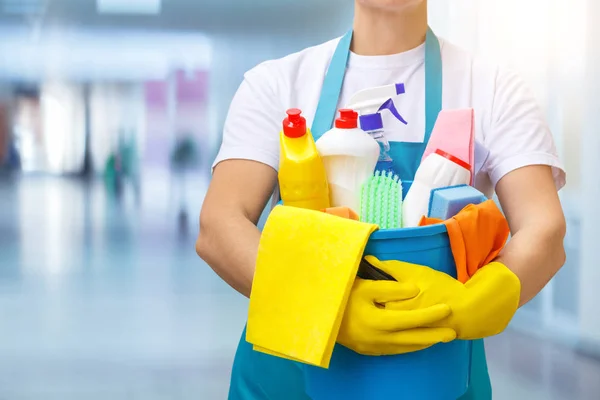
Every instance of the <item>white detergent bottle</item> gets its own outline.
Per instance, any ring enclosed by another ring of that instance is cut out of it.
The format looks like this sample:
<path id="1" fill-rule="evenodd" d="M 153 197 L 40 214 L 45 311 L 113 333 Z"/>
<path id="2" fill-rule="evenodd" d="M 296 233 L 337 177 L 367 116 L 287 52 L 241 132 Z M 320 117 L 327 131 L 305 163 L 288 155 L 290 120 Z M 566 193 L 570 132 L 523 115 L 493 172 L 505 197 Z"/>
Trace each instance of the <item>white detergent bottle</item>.
<path id="1" fill-rule="evenodd" d="M 323 135 L 316 143 L 317 149 L 324 163 L 329 186 L 331 207 L 348 207 L 356 212 L 359 212 L 361 189 L 364 183 L 372 176 L 379 157 L 379 145 L 373 138 L 358 127 L 358 114 L 350 109 L 340 109 L 340 116 L 335 122 L 335 127 Z"/>
<path id="2" fill-rule="evenodd" d="M 470 184 L 471 172 L 471 168 L 469 164 L 448 153 L 438 149 L 423 160 L 416 173 L 415 178 L 403 202 L 403 227 L 417 227 L 422 217 L 427 215 L 428 211 L 431 193 L 433 189 L 466 184 Z"/>

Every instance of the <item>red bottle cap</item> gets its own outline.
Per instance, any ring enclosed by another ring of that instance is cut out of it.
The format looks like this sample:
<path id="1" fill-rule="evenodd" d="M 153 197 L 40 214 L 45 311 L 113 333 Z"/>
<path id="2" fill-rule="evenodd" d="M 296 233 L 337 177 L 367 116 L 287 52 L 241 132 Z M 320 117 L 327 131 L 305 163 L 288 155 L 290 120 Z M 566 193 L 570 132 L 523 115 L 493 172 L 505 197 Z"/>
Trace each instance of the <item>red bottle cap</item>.
<path id="1" fill-rule="evenodd" d="M 471 165 L 455 156 L 448 153 L 442 150 L 438 149 L 435 152 L 435 153 L 453 162 L 466 169 L 467 170 L 471 171 Z"/>
<path id="2" fill-rule="evenodd" d="M 299 138 L 305 135 L 307 130 L 306 127 L 306 120 L 301 114 L 301 109 L 292 108 L 287 110 L 288 117 L 283 120 L 283 131 L 285 136 L 291 138 Z"/>
<path id="3" fill-rule="evenodd" d="M 335 127 L 342 129 L 353 129 L 358 127 L 358 113 L 351 109 L 339 109 L 340 116 L 335 122 Z"/>

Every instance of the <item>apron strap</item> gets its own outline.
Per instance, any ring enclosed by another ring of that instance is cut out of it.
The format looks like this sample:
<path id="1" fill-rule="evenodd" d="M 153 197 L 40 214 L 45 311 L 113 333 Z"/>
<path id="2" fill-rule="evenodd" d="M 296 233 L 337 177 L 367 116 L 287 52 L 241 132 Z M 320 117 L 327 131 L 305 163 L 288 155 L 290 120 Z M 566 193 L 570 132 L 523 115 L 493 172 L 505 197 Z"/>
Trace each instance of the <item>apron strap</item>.
<path id="1" fill-rule="evenodd" d="M 350 47 L 352 39 L 352 30 L 350 30 L 340 40 L 333 55 L 325 77 L 319 101 L 313 121 L 311 129 L 315 142 L 326 132 L 331 129 L 334 120 L 337 114 L 337 108 L 342 88 L 350 52 Z"/>
<path id="2" fill-rule="evenodd" d="M 430 28 L 428 28 L 425 45 L 425 120 L 425 126 L 424 139 L 422 143 L 394 142 L 390 142 L 390 154 L 393 160 L 394 169 L 402 181 L 413 181 L 429 142 L 440 112 L 442 108 L 442 84 L 443 76 L 440 44 L 438 39 Z"/>
<path id="3" fill-rule="evenodd" d="M 425 89 L 426 125 L 423 146 L 423 154 L 429 141 L 439 114 L 442 109 L 443 81 L 443 75 L 440 43 L 433 31 L 428 26 L 425 49 Z M 422 153 L 419 157 L 419 161 L 423 155 Z"/>

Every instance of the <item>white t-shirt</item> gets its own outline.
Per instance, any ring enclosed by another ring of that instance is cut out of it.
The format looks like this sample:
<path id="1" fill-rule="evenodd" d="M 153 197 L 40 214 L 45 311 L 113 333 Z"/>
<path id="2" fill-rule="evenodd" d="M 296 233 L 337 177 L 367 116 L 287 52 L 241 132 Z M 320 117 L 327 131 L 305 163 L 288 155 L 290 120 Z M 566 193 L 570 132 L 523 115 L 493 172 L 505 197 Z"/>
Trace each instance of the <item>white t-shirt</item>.
<path id="1" fill-rule="evenodd" d="M 533 95 L 515 74 L 488 64 L 440 38 L 443 68 L 443 109 L 474 108 L 476 139 L 490 151 L 488 159 L 476 178 L 476 187 L 490 198 L 498 181 L 509 172 L 528 165 L 548 165 L 552 167 L 556 186 L 559 190 L 565 183 L 565 173 L 558 157 L 553 138 Z M 300 108 L 311 126 L 319 99 L 324 78 L 339 38 L 277 60 L 267 61 L 248 71 L 231 104 L 224 128 L 223 143 L 214 165 L 226 159 L 246 159 L 261 162 L 277 170 L 279 161 L 279 135 L 287 108 Z M 394 98 L 396 108 L 409 125 L 396 121 L 389 113 L 384 113 L 384 127 L 389 141 L 423 142 L 425 126 L 425 99 L 424 66 L 425 44 L 404 53 L 386 56 L 362 56 L 351 53 L 338 107 L 342 108 L 356 91 L 396 83 L 405 83 L 406 92 Z"/>

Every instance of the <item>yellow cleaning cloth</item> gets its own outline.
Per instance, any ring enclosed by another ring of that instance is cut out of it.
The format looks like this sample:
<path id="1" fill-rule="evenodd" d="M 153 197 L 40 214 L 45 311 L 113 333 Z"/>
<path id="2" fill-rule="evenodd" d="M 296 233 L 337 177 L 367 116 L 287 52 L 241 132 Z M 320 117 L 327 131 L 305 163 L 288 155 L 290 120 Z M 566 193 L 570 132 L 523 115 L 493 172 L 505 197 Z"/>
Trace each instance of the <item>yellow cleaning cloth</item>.
<path id="1" fill-rule="evenodd" d="M 270 215 L 262 232 L 250 301 L 246 340 L 258 351 L 326 368 L 329 364 L 351 288 L 369 236 L 378 227 L 320 212 L 285 206 L 276 206 Z"/>

